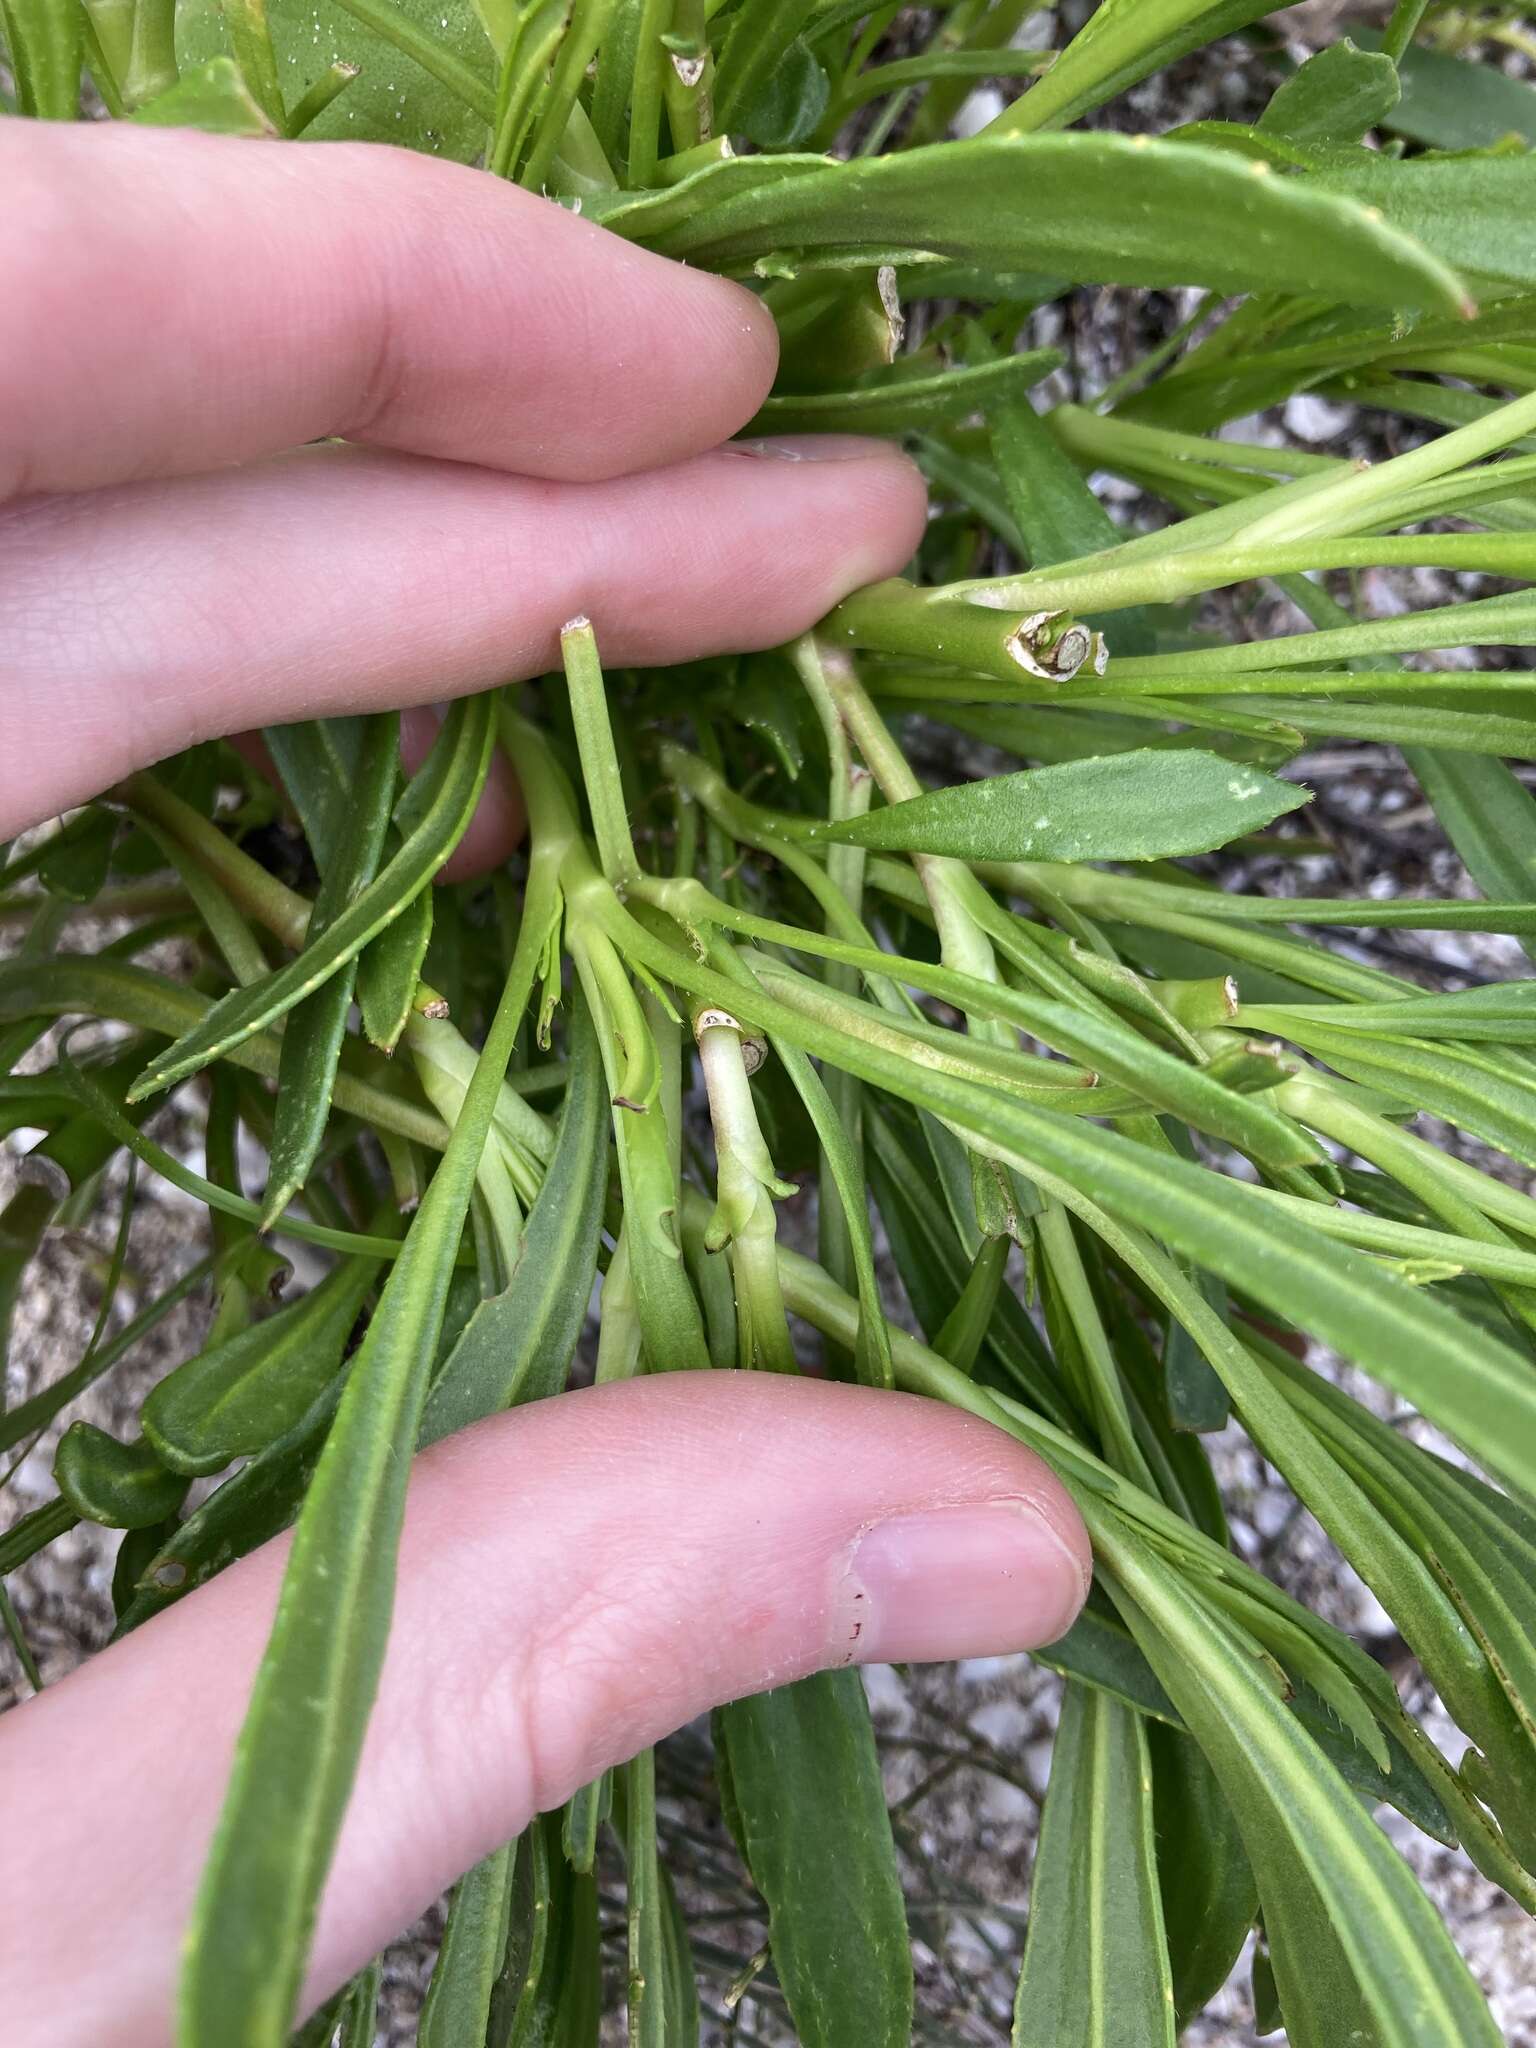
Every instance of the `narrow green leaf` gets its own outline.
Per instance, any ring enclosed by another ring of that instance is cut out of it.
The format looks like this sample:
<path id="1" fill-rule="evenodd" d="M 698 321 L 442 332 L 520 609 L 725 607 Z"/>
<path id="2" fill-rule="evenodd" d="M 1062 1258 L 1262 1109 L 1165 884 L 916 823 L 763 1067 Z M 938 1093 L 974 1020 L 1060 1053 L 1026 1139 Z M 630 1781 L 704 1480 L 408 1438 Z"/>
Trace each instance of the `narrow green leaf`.
<path id="1" fill-rule="evenodd" d="M 578 997 L 573 1010 L 567 1091 L 554 1153 L 526 1223 L 510 1286 L 477 1306 L 432 1388 L 421 1424 L 420 1441 L 426 1444 L 508 1406 L 549 1396 L 561 1390 L 585 1319 L 595 1274 L 606 1186 L 608 1104 L 601 1056 L 589 1013 Z"/>
<path id="2" fill-rule="evenodd" d="M 624 1770 L 623 1830 L 627 1881 L 627 1990 L 628 2040 L 632 2048 L 668 2048 L 666 1934 L 657 1843 L 654 1751 L 646 1747 Z"/>
<path id="3" fill-rule="evenodd" d="M 1034 1653 L 1036 1661 L 1099 1690 L 1145 1717 L 1182 1728 L 1179 1715 L 1137 1643 L 1116 1615 L 1094 1603 L 1093 1596 L 1069 1631 L 1052 1644 Z"/>
<path id="4" fill-rule="evenodd" d="M 1209 753 L 1141 750 L 954 785 L 817 830 L 817 837 L 877 849 L 949 855 L 967 860 L 1153 860 L 1211 850 L 1298 807 L 1307 800 L 1307 791 Z"/>
<path id="5" fill-rule="evenodd" d="M 913 432 L 941 420 L 961 418 L 1044 379 L 1062 360 L 1058 351 L 1036 350 L 923 377 L 889 376 L 849 389 L 769 397 L 746 430 L 753 433 L 848 432 L 880 435 Z"/>
<path id="6" fill-rule="evenodd" d="M 1028 1937 L 1013 2019 L 1013 2048 L 1058 2048 L 1065 2042 L 1100 2048 L 1133 2042 L 1144 2048 L 1175 2048 L 1174 1995 L 1165 1938 L 1154 1841 L 1152 1777 L 1144 1723 L 1133 1711 L 1084 1686 L 1069 1686 L 1064 1697 L 1032 1881 Z"/>
<path id="7" fill-rule="evenodd" d="M 434 893 L 430 885 L 422 888 L 397 918 L 364 949 L 358 960 L 356 990 L 365 1036 L 386 1054 L 395 1052 L 414 1003 L 433 928 Z"/>
<path id="8" fill-rule="evenodd" d="M 1536 283 L 1536 159 L 1528 154 L 1413 158 L 1400 163 L 1373 152 L 1362 152 L 1344 162 L 1334 161 L 1307 176 L 1308 184 L 1379 209 L 1384 222 L 1430 256 L 1452 265 L 1471 279 L 1530 287 Z"/>
<path id="9" fill-rule="evenodd" d="M 903 1901 L 878 1760 L 859 1673 L 840 1669 L 721 1708 L 715 1719 L 717 1746 L 724 1751 L 744 1852 L 755 1883 L 767 1904 L 774 1962 L 803 2048 L 909 2048 L 912 2022 L 912 1973 Z"/>
<path id="10" fill-rule="evenodd" d="M 745 268 L 783 249 L 824 265 L 858 265 L 924 255 L 995 269 L 1046 271 L 1074 283 L 1201 284 L 1223 291 L 1294 290 L 1348 304 L 1461 308 L 1466 295 L 1449 262 L 1370 214 L 1366 205 L 1302 182 L 1266 175 L 1220 151 L 1138 137 L 1099 134 L 995 135 L 839 165 L 815 158 L 739 159 L 699 173 L 663 194 L 588 208 L 615 230 L 665 253 L 715 267 Z M 1208 232 L 1213 217 L 1225 223 L 1221 237 Z"/>
<path id="11" fill-rule="evenodd" d="M 1383 123 L 1393 132 L 1436 149 L 1456 151 L 1491 148 L 1512 135 L 1536 144 L 1536 92 L 1528 82 L 1508 76 L 1497 64 L 1454 56 L 1418 46 L 1404 53 L 1397 64 L 1402 96 Z M 1362 44 L 1373 47 L 1379 38 L 1374 31 L 1356 30 Z"/>
<path id="12" fill-rule="evenodd" d="M 263 728 L 262 738 L 297 812 L 322 875 L 341 850 L 337 838 L 345 824 L 347 796 L 359 769 L 366 720 L 360 715 L 350 715 Z"/>
<path id="13" fill-rule="evenodd" d="M 1462 759 L 1429 750 L 1413 750 L 1404 756 L 1441 824 L 1479 889 L 1486 895 L 1511 900 L 1536 900 L 1536 798 L 1503 762 Z M 1536 960 L 1536 946 L 1527 940 L 1525 950 Z"/>
<path id="14" fill-rule="evenodd" d="M 139 1573 L 134 1599 L 121 1611 L 118 1633 L 124 1633 L 191 1592 L 221 1570 L 290 1525 L 302 1501 L 341 1394 L 342 1377 L 338 1374 L 288 1432 L 252 1457 L 172 1531 Z"/>
<path id="15" fill-rule="evenodd" d="M 1259 1887 L 1287 2026 L 1295 2048 L 1336 2048 L 1352 2027 L 1381 2048 L 1497 2048 L 1499 2038 L 1487 2007 L 1437 1914 L 1397 1854 L 1256 1669 L 1250 1648 L 1174 1572 L 1156 1566 L 1139 1545 L 1102 1526 L 1097 1533 L 1132 1628 L 1199 1742 L 1236 1816 Z"/>
<path id="16" fill-rule="evenodd" d="M 447 860 L 470 821 L 488 768 L 494 728 L 491 697 L 462 698 L 451 707 L 429 759 L 408 789 L 399 822 L 410 821 L 398 853 L 313 945 L 263 983 L 233 992 L 212 1008 L 203 1020 L 146 1068 L 130 1097 L 134 1101 L 171 1085 L 230 1052 L 281 1017 L 358 955 L 362 948 L 404 910 L 420 888 Z"/>
<path id="17" fill-rule="evenodd" d="M 992 132 L 1035 130 L 1064 125 L 1196 48 L 1243 28 L 1271 10 L 1267 0 L 1101 0 L 1042 82 L 996 119 Z"/>
<path id="18" fill-rule="evenodd" d="M 1226 1982 L 1240 1954 L 1258 1908 L 1257 1885 L 1232 1811 L 1201 1751 L 1187 1735 L 1154 1721 L 1145 1724 L 1152 1781 L 1158 1872 L 1176 2012 L 1180 2028 L 1201 2011 Z"/>
<path id="19" fill-rule="evenodd" d="M 718 58 L 715 103 L 715 122 L 721 133 L 741 132 L 742 119 L 761 101 L 781 67 L 786 63 L 803 27 L 814 12 L 814 0 L 757 0 L 745 0 L 733 16 Z"/>
<path id="20" fill-rule="evenodd" d="M 342 962 L 317 989 L 288 1011 L 282 1039 L 268 1181 L 262 1209 L 264 1229 L 274 1222 L 305 1182 L 323 1141 L 357 973 L 356 955 Z M 338 792 L 326 835 L 333 848 L 308 925 L 305 947 L 293 966 L 300 967 L 321 949 L 337 922 L 374 881 L 397 776 L 399 721 L 396 713 L 378 713 L 368 719 L 362 737 L 356 772 L 346 792 Z"/>
<path id="21" fill-rule="evenodd" d="M 542 954 L 543 934 L 524 931 L 446 1154 L 423 1199 L 352 1368 L 295 1532 L 272 1634 L 237 1748 L 233 1774 L 196 1905 L 182 1982 L 178 2037 L 184 2048 L 279 2048 L 302 1977 L 318 1900 L 352 1784 L 388 1635 L 396 1551 L 409 1469 L 458 1242 L 504 1075 Z M 490 737 L 490 724 L 473 752 L 463 794 L 471 800 L 484 776 Z"/>
<path id="22" fill-rule="evenodd" d="M 74 903 L 90 904 L 104 889 L 121 821 L 112 812 L 92 807 L 78 815 L 44 847 L 38 869 L 39 878 L 47 891 Z"/>
<path id="23" fill-rule="evenodd" d="M 344 1348 L 379 1271 L 377 1263 L 361 1257 L 340 1263 L 327 1278 L 298 1301 L 184 1362 L 156 1384 L 142 1407 L 141 1425 L 163 1462 L 186 1475 L 216 1472 L 237 1457 L 257 1453 L 295 1427 L 340 1369 Z"/>
<path id="24" fill-rule="evenodd" d="M 798 149 L 810 139 L 827 111 L 832 89 L 825 69 L 804 37 L 796 36 L 783 51 L 769 76 L 754 93 L 740 101 L 734 124 L 741 135 L 762 150 Z M 762 15 L 772 20 L 772 12 L 765 7 Z"/>
<path id="25" fill-rule="evenodd" d="M 422 2010 L 417 2036 L 419 2048 L 465 2048 L 483 2043 L 495 1988 L 506 1950 L 516 1843 L 494 1852 L 463 1877 L 454 1889 L 443 1937 Z"/>

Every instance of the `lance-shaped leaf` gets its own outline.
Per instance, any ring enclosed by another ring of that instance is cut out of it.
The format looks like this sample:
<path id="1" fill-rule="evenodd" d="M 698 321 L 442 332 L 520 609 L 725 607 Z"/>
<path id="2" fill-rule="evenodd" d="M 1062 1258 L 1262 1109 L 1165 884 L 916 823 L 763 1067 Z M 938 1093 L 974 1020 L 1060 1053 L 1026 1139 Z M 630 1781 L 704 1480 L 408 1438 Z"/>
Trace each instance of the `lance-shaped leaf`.
<path id="1" fill-rule="evenodd" d="M 520 937 L 500 1003 L 445 1154 L 418 1211 L 353 1366 L 296 1529 L 276 1618 L 237 1747 L 232 1777 L 196 1904 L 181 1985 L 178 2040 L 187 2048 L 212 2040 L 237 2048 L 279 2048 L 292 2018 L 320 1894 L 355 1773 L 388 1636 L 395 1561 L 409 1466 L 475 1174 L 542 951 L 543 932 L 526 931 Z M 479 773 L 468 779 L 477 792 L 487 755 L 477 748 Z"/>
<path id="2" fill-rule="evenodd" d="M 1257 1886 L 1232 1811 L 1199 1747 L 1185 1733 L 1151 1720 L 1144 1725 L 1153 1784 L 1158 1870 L 1176 2013 L 1181 2027 L 1201 2011 L 1227 1980 L 1239 1956 L 1257 1910 Z"/>
<path id="3" fill-rule="evenodd" d="M 1394 109 L 1402 92 L 1395 64 L 1381 53 L 1364 50 L 1346 38 L 1318 52 L 1280 85 L 1260 119 L 1259 133 L 1295 143 L 1353 144 Z"/>
<path id="4" fill-rule="evenodd" d="M 418 2030 L 418 2048 L 463 2048 L 463 2043 L 483 2043 L 495 1987 L 506 1953 L 517 1843 L 494 1852 L 465 1875 L 455 1887 L 439 1952 L 428 1987 Z"/>
<path id="5" fill-rule="evenodd" d="M 396 920 L 365 948 L 358 961 L 356 991 L 364 1032 L 371 1042 L 387 1053 L 393 1053 L 403 1032 L 417 994 L 421 973 L 432 935 L 434 918 L 434 890 L 425 885 Z"/>
<path id="6" fill-rule="evenodd" d="M 1107 1519 L 1096 1531 L 1126 1617 L 1215 1772 L 1240 1827 L 1259 1889 L 1287 2026 L 1296 2048 L 1333 2048 L 1351 2036 L 1388 2048 L 1496 2048 L 1500 2038 L 1484 2001 L 1436 1912 L 1398 1855 L 1260 1672 L 1251 1641 L 1214 1613 L 1190 1585 Z"/>
<path id="7" fill-rule="evenodd" d="M 263 1203 L 263 1228 L 270 1227 L 305 1181 L 323 1141 L 357 972 L 355 954 L 287 1014 L 280 1054 L 268 1184 Z M 334 791 L 325 834 L 331 848 L 307 931 L 304 959 L 323 942 L 338 920 L 374 879 L 392 804 L 397 773 L 399 721 L 396 713 L 380 713 L 367 720 L 350 784 Z"/>
<path id="8" fill-rule="evenodd" d="M 749 432 L 768 433 L 827 431 L 878 434 L 911 433 L 942 419 L 956 420 L 1022 391 L 1050 374 L 1063 360 L 1055 350 L 1035 350 L 967 368 L 957 368 L 922 377 L 886 377 L 851 389 L 770 397 L 750 424 Z"/>
<path id="9" fill-rule="evenodd" d="M 1141 749 L 957 784 L 817 829 L 817 837 L 879 850 L 948 855 L 971 861 L 1026 860 L 1058 861 L 1155 860 L 1208 851 L 1268 823 L 1307 802 L 1307 790 L 1207 752 Z"/>
<path id="10" fill-rule="evenodd" d="M 1236 32 L 1270 11 L 1271 0 L 1102 0 L 1038 87 L 996 119 L 994 130 L 1030 130 L 1063 125 L 1136 83 L 1151 72 L 1220 37 Z"/>
<path id="11" fill-rule="evenodd" d="M 1415 749 L 1404 755 L 1437 817 L 1479 889 L 1487 896 L 1515 900 L 1536 898 L 1536 800 L 1503 761 L 1466 760 L 1428 749 Z M 1528 941 L 1524 950 L 1536 957 L 1536 951 Z"/>
<path id="12" fill-rule="evenodd" d="M 1072 1685 L 1065 1692 L 1031 1887 L 1029 1929 L 1013 2020 L 1012 2048 L 1057 2048 L 1066 2041 L 1094 2048 L 1134 2042 L 1141 2048 L 1175 2048 L 1174 2005 L 1154 1842 L 1153 1786 L 1144 1723 L 1132 1710 L 1087 1687 Z"/>
<path id="13" fill-rule="evenodd" d="M 1314 172 L 1308 182 L 1378 209 L 1387 223 L 1472 279 L 1529 288 L 1536 283 L 1536 159 L 1526 153 L 1423 158 L 1399 162 L 1365 150 Z"/>
<path id="14" fill-rule="evenodd" d="M 769 1907 L 770 1947 L 803 2048 L 909 2048 L 912 2020 L 912 1970 L 902 1894 L 879 1765 L 861 1681 L 856 1671 L 840 1669 L 725 1706 L 715 1717 L 717 1750 L 723 1753 L 730 1788 L 723 1795 L 755 1884 Z"/>
<path id="15" fill-rule="evenodd" d="M 235 1458 L 259 1452 L 294 1428 L 337 1373 L 348 1338 L 379 1270 L 374 1261 L 349 1258 L 300 1300 L 182 1363 L 157 1384 L 145 1402 L 141 1418 L 143 1429 L 167 1465 L 188 1475 L 216 1472 Z"/>
<path id="16" fill-rule="evenodd" d="M 421 1441 L 426 1444 L 515 1403 L 544 1398 L 561 1390 L 585 1318 L 596 1268 L 604 1196 L 609 1108 L 600 1050 L 589 1012 L 578 994 L 574 1002 L 567 1091 L 554 1153 L 526 1222 L 509 1287 L 477 1305 L 433 1386 L 422 1422 Z"/>
<path id="17" fill-rule="evenodd" d="M 744 269 L 780 250 L 820 265 L 856 265 L 931 256 L 986 268 L 1046 272 L 1070 282 L 1205 285 L 1221 291 L 1298 291 L 1348 304 L 1460 309 L 1467 295 L 1448 261 L 1373 216 L 1367 205 L 1274 175 L 1217 149 L 1098 133 L 1042 136 L 996 135 L 838 165 L 817 158 L 739 159 L 696 174 L 662 195 L 601 203 L 594 209 L 605 224 L 662 252 L 716 268 Z"/>
<path id="18" fill-rule="evenodd" d="M 264 981 L 230 993 L 146 1069 L 131 1094 L 135 1100 L 165 1088 L 230 1052 L 281 1017 L 347 964 L 404 909 L 449 857 L 469 824 L 489 765 L 494 713 L 491 697 L 460 699 L 450 710 L 426 764 L 408 788 L 398 815 L 403 840 L 398 853 L 324 933 L 292 961 Z"/>

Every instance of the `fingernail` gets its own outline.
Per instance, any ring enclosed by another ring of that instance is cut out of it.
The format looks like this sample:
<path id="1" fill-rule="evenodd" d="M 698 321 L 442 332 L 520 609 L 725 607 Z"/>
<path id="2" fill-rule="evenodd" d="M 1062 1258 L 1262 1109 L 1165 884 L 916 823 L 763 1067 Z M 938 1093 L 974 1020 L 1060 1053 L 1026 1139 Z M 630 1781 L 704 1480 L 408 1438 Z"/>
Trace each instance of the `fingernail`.
<path id="1" fill-rule="evenodd" d="M 859 461 L 891 456 L 898 452 L 891 443 L 872 437 L 838 434 L 809 434 L 757 439 L 738 439 L 725 444 L 725 451 L 753 458 L 799 463 Z"/>
<path id="2" fill-rule="evenodd" d="M 858 1539 L 850 1559 L 842 1610 L 850 1661 L 925 1661 L 1011 1653 L 1052 1642 L 1072 1624 L 1086 1596 L 1088 1578 L 1079 1554 L 1039 1506 L 1021 1499 L 945 1506 L 898 1516 L 871 1525 Z"/>

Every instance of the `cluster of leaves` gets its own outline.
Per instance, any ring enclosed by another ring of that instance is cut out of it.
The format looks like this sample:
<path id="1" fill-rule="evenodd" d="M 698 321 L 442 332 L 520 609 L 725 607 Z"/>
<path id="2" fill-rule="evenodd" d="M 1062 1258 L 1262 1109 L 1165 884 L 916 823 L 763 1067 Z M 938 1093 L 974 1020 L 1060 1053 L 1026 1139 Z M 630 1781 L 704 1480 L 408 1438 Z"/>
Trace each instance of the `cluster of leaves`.
<path id="1" fill-rule="evenodd" d="M 793 649 L 604 681 L 591 628 L 567 630 L 564 675 L 460 704 L 403 792 L 392 715 L 270 732 L 277 791 L 220 748 L 136 777 L 9 861 L 0 911 L 26 934 L 0 975 L 4 1127 L 45 1132 L 0 1226 L 0 1309 L 50 1222 L 87 1206 L 120 1151 L 208 1204 L 211 1249 L 172 1289 L 0 1423 L 0 1447 L 23 1447 L 196 1285 L 214 1287 L 209 1342 L 153 1389 L 131 1443 L 76 1423 L 59 1445 L 56 1496 L 0 1540 L 4 1572 L 83 1518 L 124 1530 L 115 1599 L 128 1630 L 296 1518 L 286 1594 L 251 1705 L 188 1953 L 180 2028 L 185 2048 L 280 2048 L 381 1662 L 409 1451 L 480 1416 L 564 1386 L 592 1277 L 603 1272 L 599 1379 L 659 1369 L 798 1368 L 795 1330 L 820 1332 L 832 1372 L 957 1403 L 1051 1457 L 1091 1526 L 1098 1589 L 1053 1661 L 1069 1676 L 1030 1905 L 1014 2042 L 1173 2043 L 1259 1926 L 1256 2003 L 1300 2047 L 1463 2048 L 1499 2035 L 1445 1928 L 1372 1815 L 1388 1805 L 1536 1909 L 1536 1203 L 1500 1164 L 1536 1169 L 1536 1004 L 1529 980 L 1438 994 L 1329 946 L 1320 927 L 1487 931 L 1536 943 L 1536 805 L 1507 760 L 1531 757 L 1533 673 L 1407 665 L 1446 645 L 1522 649 L 1536 642 L 1536 95 L 1463 51 L 1520 20 L 1401 0 L 1386 33 L 1286 66 L 1263 119 L 1148 138 L 1072 125 L 1216 36 L 1265 33 L 1256 0 L 1105 0 L 1053 57 L 1017 47 L 1022 0 L 961 0 L 917 14 L 846 0 L 0 0 L 21 113 L 72 118 L 84 66 L 111 115 L 253 134 L 370 135 L 483 163 L 647 246 L 752 280 L 779 319 L 784 365 L 760 427 L 901 433 L 928 470 L 938 510 L 913 576 L 857 594 Z M 773 1979 L 807 2048 L 900 2048 L 914 2024 L 902 1894 L 863 1694 L 847 1672 L 728 1707 L 716 1724 L 718 1793 L 768 1914 Z M 611 1827 L 627 1867 L 631 2038 L 655 2048 L 698 2038 L 695 1956 L 657 1845 L 654 1760 L 646 1754 L 463 1878 L 421 2028 L 424 2044 L 595 2043 L 600 1979 L 594 1848 Z M 1320 735 L 1401 747 L 1481 900 L 1273 898 L 1222 893 L 1180 859 L 1258 834 L 1306 798 L 1273 772 Z M 1235 1555 L 1202 1437 L 1235 1418 L 1374 1590 L 1470 1743 L 1455 1769 L 1430 1744 L 1377 1664 Z M 1057 358 L 1017 348 L 1033 311 L 1080 282 L 1206 289 L 1191 321 L 1090 408 L 1030 400 Z M 1350 398 L 1405 421 L 1411 451 L 1372 469 L 1221 437 L 1223 425 L 1302 390 Z M 434 890 L 500 746 L 517 766 L 532 821 L 523 873 Z M 1397 566 L 1483 573 L 1510 590 L 1453 608 L 1358 618 L 1328 573 Z M 1032 764 L 989 781 L 926 792 L 902 745 L 914 711 Z M 1234 644 L 1194 623 L 1206 592 L 1269 584 L 1295 601 L 1309 631 Z M 1307 1339 L 1341 1352 L 1461 1449 L 1438 1456 L 1298 1361 Z M 144 1135 L 147 1111 L 187 1082 L 209 1091 L 205 1177 Z M 1125 539 L 1084 482 L 1097 470 L 1127 478 L 1175 516 Z M 377 1979 L 367 1974 L 300 2031 L 307 2044 L 369 2039 Z M 819 1260 L 776 1241 L 791 1169 L 819 1195 Z M 285 1237 L 332 1255 L 322 1284 L 267 1313 Z M 33 1074 L 15 1068 L 63 1017 L 114 1025 Z M 975 140 L 944 139 L 981 80 L 1018 94 Z M 1485 1171 L 1415 1134 L 1423 1111 L 1503 1155 Z M 890 1319 L 875 1263 L 877 1218 L 924 1341 Z M 127 925 L 92 958 L 54 950 L 81 908 Z M 135 962 L 169 934 L 195 943 L 198 971 L 176 981 Z M 260 1201 L 240 1187 L 242 1131 L 272 1162 Z M 682 1118 L 697 1079 L 711 1144 Z M 228 1474 L 189 1514 L 190 1480 Z"/>

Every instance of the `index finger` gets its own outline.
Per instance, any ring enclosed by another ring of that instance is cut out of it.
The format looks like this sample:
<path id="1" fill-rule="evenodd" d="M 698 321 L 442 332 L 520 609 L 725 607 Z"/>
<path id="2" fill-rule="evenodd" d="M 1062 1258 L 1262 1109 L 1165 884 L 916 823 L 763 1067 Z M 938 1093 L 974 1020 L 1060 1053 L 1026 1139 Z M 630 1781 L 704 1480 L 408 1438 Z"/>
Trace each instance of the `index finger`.
<path id="1" fill-rule="evenodd" d="M 745 288 L 646 253 L 555 205 L 481 172 L 377 144 L 262 142 L 155 129 L 0 122 L 0 275 L 0 498 L 203 470 L 330 435 L 547 478 L 591 480 L 663 465 L 718 444 L 756 411 L 772 377 L 777 347 L 771 317 Z"/>

